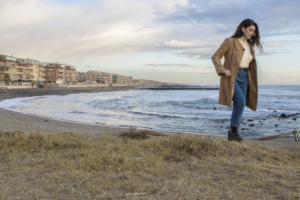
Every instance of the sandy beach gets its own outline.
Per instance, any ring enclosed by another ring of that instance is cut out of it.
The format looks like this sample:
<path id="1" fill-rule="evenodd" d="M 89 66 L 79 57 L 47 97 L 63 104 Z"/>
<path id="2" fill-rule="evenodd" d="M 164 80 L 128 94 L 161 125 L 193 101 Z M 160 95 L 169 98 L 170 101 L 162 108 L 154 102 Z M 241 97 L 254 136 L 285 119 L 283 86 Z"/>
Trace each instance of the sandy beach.
<path id="1" fill-rule="evenodd" d="M 61 121 L 19 113 L 7 110 L 0 109 L 0 123 L 1 121 L 0 131 L 4 132 L 9 131 L 36 132 L 44 133 L 45 134 L 63 132 L 74 132 L 82 134 L 100 135 L 105 134 L 118 134 L 129 129 L 123 128 L 103 126 L 83 124 Z M 62 95 L 74 93 L 87 93 L 104 92 L 126 90 L 134 89 L 134 87 L 126 86 L 122 87 L 99 87 L 95 88 L 91 87 L 81 88 L 45 88 L 23 89 L 0 89 L 0 101 L 5 99 L 12 98 L 25 97 L 47 95 Z M 300 152 L 300 142 L 295 142 L 294 138 L 282 138 L 280 139 L 275 139 L 263 141 L 251 140 L 247 140 L 247 142 L 253 142 L 269 147 L 284 151 L 296 152 Z"/>
<path id="2" fill-rule="evenodd" d="M 102 126 L 91 125 L 75 123 L 68 122 L 49 119 L 20 113 L 2 109 L 0 109 L 0 120 L 1 122 L 0 131 L 11 131 L 34 132 L 39 131 L 40 133 L 44 133 L 73 132 L 85 134 L 116 134 L 127 130 L 126 128 L 122 128 Z M 77 88 L 49 88 L 19 89 L 0 89 L 0 101 L 5 99 L 22 97 L 26 97 L 46 95 L 62 95 L 74 93 L 88 93 L 105 92 L 114 91 L 129 90 L 135 87 L 123 86 L 125 87 L 101 87 L 93 88 L 95 87 Z"/>

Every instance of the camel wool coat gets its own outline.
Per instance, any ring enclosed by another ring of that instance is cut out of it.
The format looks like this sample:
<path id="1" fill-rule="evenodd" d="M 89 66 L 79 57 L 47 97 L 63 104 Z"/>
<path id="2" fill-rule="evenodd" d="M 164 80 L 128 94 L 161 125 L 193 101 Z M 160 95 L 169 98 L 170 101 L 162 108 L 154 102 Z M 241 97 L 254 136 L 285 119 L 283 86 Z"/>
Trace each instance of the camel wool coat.
<path id="1" fill-rule="evenodd" d="M 211 58 L 214 65 L 217 73 L 220 77 L 219 100 L 218 99 L 219 104 L 225 105 L 232 108 L 232 103 L 234 92 L 235 82 L 238 71 L 239 66 L 245 50 L 241 43 L 239 42 L 238 38 L 229 37 L 225 39 L 221 45 L 214 54 Z M 257 67 L 254 49 L 254 45 L 250 44 L 251 49 L 251 53 L 253 58 L 249 65 L 248 76 L 248 88 L 246 98 L 246 106 L 255 111 L 257 107 L 258 87 L 257 82 Z M 220 74 L 226 69 L 230 70 L 232 76 L 228 77 Z M 224 62 L 222 65 L 221 60 L 224 55 Z"/>

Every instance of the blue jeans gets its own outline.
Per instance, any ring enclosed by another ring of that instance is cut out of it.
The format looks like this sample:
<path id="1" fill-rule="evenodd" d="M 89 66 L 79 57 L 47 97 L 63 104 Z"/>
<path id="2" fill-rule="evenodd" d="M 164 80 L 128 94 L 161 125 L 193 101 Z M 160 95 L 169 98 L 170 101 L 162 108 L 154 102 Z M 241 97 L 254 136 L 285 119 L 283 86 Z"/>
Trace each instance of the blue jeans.
<path id="1" fill-rule="evenodd" d="M 240 70 L 239 68 L 238 72 L 237 77 L 236 75 L 234 94 L 233 99 L 233 107 L 231 119 L 231 126 L 229 127 L 235 126 L 239 127 L 239 126 L 244 108 L 246 103 L 246 97 L 248 86 L 248 71 Z"/>

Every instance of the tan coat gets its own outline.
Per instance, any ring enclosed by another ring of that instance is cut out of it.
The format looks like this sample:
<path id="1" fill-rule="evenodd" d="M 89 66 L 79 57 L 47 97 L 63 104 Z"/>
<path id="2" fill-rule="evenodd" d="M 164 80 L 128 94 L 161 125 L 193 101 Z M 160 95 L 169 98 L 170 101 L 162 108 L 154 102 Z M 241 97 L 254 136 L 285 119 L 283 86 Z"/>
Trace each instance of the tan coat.
<path id="1" fill-rule="evenodd" d="M 243 56 L 245 50 L 241 43 L 237 40 L 239 39 L 230 37 L 225 39 L 224 41 L 211 58 L 215 67 L 217 74 L 222 77 L 220 78 L 219 99 L 219 104 L 225 105 L 232 108 L 232 101 L 234 93 L 234 87 L 236 78 L 238 71 L 239 65 Z M 257 105 L 258 90 L 257 81 L 257 67 L 254 49 L 253 45 L 250 45 L 253 58 L 249 65 L 248 76 L 248 87 L 246 99 L 246 106 L 255 111 L 256 111 Z M 231 77 L 222 76 L 219 74 L 226 69 L 231 70 Z M 224 64 L 221 63 L 221 59 L 224 55 Z"/>

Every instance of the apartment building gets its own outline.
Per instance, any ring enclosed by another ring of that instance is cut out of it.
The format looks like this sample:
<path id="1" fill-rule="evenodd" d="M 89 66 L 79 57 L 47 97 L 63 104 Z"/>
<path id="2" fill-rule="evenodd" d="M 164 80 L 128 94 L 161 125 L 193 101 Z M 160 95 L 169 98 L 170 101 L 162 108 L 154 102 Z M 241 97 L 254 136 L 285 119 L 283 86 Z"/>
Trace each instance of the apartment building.
<path id="1" fill-rule="evenodd" d="M 45 65 L 45 63 L 41 63 L 41 62 L 37 60 L 29 59 L 18 58 L 17 61 L 18 65 L 20 68 L 20 70 L 23 74 L 23 81 L 31 82 L 36 84 L 41 82 L 45 82 L 46 80 L 46 71 L 44 67 Z"/>
<path id="2" fill-rule="evenodd" d="M 96 82 L 97 82 L 97 80 L 98 72 L 93 70 L 90 70 L 86 72 L 85 75 L 85 81 Z"/>
<path id="3" fill-rule="evenodd" d="M 43 66 L 43 64 L 36 60 L 29 59 L 17 58 L 12 56 L 0 55 L 0 82 L 8 84 L 23 84 L 27 82 L 33 84 L 37 84 L 37 83 L 45 81 L 46 75 L 45 69 Z"/>
<path id="4" fill-rule="evenodd" d="M 38 81 L 43 82 L 43 83 L 46 82 L 46 68 L 45 68 L 47 65 L 47 63 L 40 63 L 40 65 L 38 67 Z"/>
<path id="5" fill-rule="evenodd" d="M 130 76 L 125 76 L 117 74 L 108 73 L 91 70 L 90 70 L 85 73 L 85 81 L 89 81 L 93 82 L 111 84 L 133 84 L 133 78 Z M 80 75 L 83 76 L 83 74 Z"/>
<path id="6" fill-rule="evenodd" d="M 113 83 L 113 74 L 109 73 L 103 73 L 103 79 L 104 83 L 109 83 L 109 84 Z"/>
<path id="7" fill-rule="evenodd" d="M 77 84 L 75 83 L 79 81 L 78 80 L 77 73 L 75 68 L 71 66 L 65 66 L 64 69 L 64 83 L 71 84 Z"/>
<path id="8" fill-rule="evenodd" d="M 90 70 L 86 72 L 85 75 L 85 81 L 88 81 L 100 83 L 107 83 L 106 79 L 105 78 L 107 77 L 106 73 L 93 70 Z"/>
<path id="9" fill-rule="evenodd" d="M 78 82 L 82 82 L 86 81 L 86 73 L 82 72 L 77 72 L 77 78 Z"/>
<path id="10" fill-rule="evenodd" d="M 133 78 L 130 76 L 118 75 L 117 83 L 122 84 L 130 85 L 133 84 Z"/>
<path id="11" fill-rule="evenodd" d="M 5 83 L 11 83 L 18 82 L 18 80 L 22 79 L 22 72 L 20 68 L 21 68 L 17 63 L 17 58 L 13 57 L 14 56 L 0 55 L 0 82 Z"/>
<path id="12" fill-rule="evenodd" d="M 48 63 L 46 67 L 45 65 L 46 77 L 46 82 L 49 83 L 63 84 L 64 82 L 65 74 L 64 76 L 65 69 L 64 71 L 65 65 L 56 63 Z"/>

